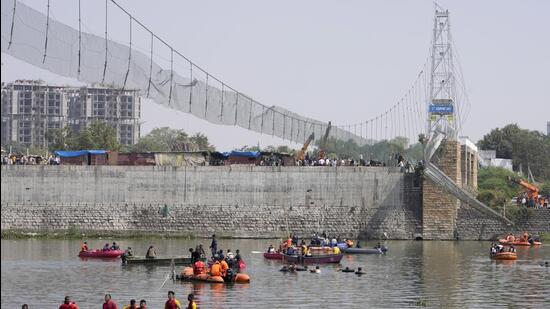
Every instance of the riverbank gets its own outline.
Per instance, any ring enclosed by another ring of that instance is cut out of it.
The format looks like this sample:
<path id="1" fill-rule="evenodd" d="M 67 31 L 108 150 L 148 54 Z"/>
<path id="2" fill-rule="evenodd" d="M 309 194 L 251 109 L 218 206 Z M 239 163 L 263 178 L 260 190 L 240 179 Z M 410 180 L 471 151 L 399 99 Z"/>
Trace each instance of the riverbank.
<path id="1" fill-rule="evenodd" d="M 65 239 L 69 240 L 82 239 L 103 239 L 107 238 L 126 239 L 210 239 L 212 234 L 199 235 L 188 233 L 159 232 L 127 231 L 82 231 L 78 229 L 58 230 L 42 230 L 36 231 L 32 230 L 20 230 L 10 229 L 10 230 L 1 230 L 1 239 L 27 239 L 31 238 L 42 239 Z M 286 237 L 286 235 L 280 235 L 280 237 L 238 237 L 216 233 L 216 238 L 221 239 L 269 239 L 278 238 L 282 239 Z"/>

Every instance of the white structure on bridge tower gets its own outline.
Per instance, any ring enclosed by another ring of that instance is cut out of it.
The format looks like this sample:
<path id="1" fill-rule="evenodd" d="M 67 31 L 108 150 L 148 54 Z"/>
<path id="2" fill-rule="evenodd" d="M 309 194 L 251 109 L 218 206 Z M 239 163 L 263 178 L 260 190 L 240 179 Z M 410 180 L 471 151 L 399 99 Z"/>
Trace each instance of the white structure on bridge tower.
<path id="1" fill-rule="evenodd" d="M 450 27 L 449 11 L 443 9 L 436 4 L 431 54 L 431 72 L 429 88 L 428 117 L 428 131 L 432 139 L 435 133 L 442 133 L 449 139 L 456 140 L 458 135 L 458 129 L 456 105 L 456 93 L 453 61 L 452 42 Z"/>

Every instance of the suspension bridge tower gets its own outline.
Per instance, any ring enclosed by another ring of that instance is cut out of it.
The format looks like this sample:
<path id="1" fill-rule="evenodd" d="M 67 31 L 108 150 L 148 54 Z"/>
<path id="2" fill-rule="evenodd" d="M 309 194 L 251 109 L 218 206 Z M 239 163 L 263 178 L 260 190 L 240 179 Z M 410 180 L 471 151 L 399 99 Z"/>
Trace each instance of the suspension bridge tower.
<path id="1" fill-rule="evenodd" d="M 456 108 L 456 94 L 452 43 L 449 12 L 436 5 L 431 53 L 431 74 L 429 87 L 428 118 L 428 131 L 430 140 L 442 140 L 441 144 L 437 143 L 432 144 L 432 154 L 425 159 L 433 163 L 456 184 L 461 184 L 461 148 L 458 138 L 458 128 Z M 423 239 L 456 239 L 456 220 L 460 201 L 455 197 L 447 193 L 441 186 L 430 179 L 425 179 L 423 186 Z"/>

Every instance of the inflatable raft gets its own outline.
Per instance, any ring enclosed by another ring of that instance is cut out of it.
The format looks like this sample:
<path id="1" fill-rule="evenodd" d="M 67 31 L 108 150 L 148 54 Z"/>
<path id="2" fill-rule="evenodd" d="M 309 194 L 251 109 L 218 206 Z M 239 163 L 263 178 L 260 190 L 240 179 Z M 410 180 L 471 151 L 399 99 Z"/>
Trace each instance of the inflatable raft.
<path id="1" fill-rule="evenodd" d="M 490 255 L 491 259 L 496 260 L 517 260 L 517 254 L 513 252 L 499 252 L 501 253 L 497 253 Z"/>
<path id="2" fill-rule="evenodd" d="M 542 245 L 542 242 L 535 241 L 531 244 L 530 242 L 526 241 L 521 241 L 517 240 L 513 242 L 509 242 L 508 240 L 504 239 L 499 239 L 499 243 L 503 245 L 507 245 L 522 246 L 538 246 Z"/>
<path id="3" fill-rule="evenodd" d="M 124 252 L 125 251 L 119 250 L 108 250 L 104 251 L 102 250 L 97 249 L 93 250 L 85 251 L 80 251 L 78 255 L 79 257 L 84 258 L 117 258 L 121 256 Z"/>
<path id="4" fill-rule="evenodd" d="M 211 283 L 250 283 L 250 278 L 247 274 L 239 273 L 235 274 L 232 279 L 228 279 L 224 280 L 224 278 L 220 276 L 212 276 L 209 274 L 204 274 L 194 275 L 193 268 L 191 267 L 184 267 L 179 276 L 177 276 L 178 279 L 186 281 L 199 281 Z"/>
<path id="5" fill-rule="evenodd" d="M 279 252 L 275 252 L 271 253 L 267 252 L 265 252 L 264 251 L 263 256 L 265 259 L 274 260 L 282 260 L 283 258 L 283 254 Z"/>
<path id="6" fill-rule="evenodd" d="M 370 248 L 346 248 L 342 249 L 343 252 L 349 254 L 384 254 L 387 250 L 388 249 L 384 247 L 380 249 Z"/>

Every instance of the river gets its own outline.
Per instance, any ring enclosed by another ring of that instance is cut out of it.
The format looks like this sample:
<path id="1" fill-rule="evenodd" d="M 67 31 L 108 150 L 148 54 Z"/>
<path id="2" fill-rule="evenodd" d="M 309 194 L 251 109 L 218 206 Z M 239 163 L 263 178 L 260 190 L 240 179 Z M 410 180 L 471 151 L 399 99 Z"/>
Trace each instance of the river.
<path id="1" fill-rule="evenodd" d="M 397 308 L 423 306 L 453 308 L 522 307 L 537 308 L 550 307 L 550 269 L 538 265 L 550 259 L 550 247 L 518 248 L 519 260 L 510 262 L 495 262 L 488 258 L 490 242 L 458 241 L 386 241 L 389 251 L 387 255 L 345 255 L 341 266 L 361 267 L 368 273 L 360 277 L 352 273 L 336 272 L 337 266 L 321 266 L 321 275 L 307 272 L 287 273 L 280 272 L 281 262 L 264 260 L 261 252 L 270 244 L 276 245 L 276 240 L 219 240 L 219 248 L 239 249 L 247 265 L 245 272 L 251 276 L 251 284 L 223 285 L 165 281 L 171 267 L 133 265 L 123 267 L 119 261 L 80 260 L 77 256 L 80 242 L 75 240 L 22 239 L 24 240 L 1 240 L 1 308 L 20 308 L 24 302 L 32 308 L 58 308 L 65 295 L 70 295 L 82 309 L 101 308 L 104 294 L 110 293 L 120 308 L 131 299 L 146 299 L 149 308 L 162 308 L 168 291 L 172 289 L 183 303 L 188 293 L 195 293 L 200 308 L 327 308 L 337 306 L 348 308 Z M 122 249 L 131 246 L 136 254 L 144 254 L 149 244 L 154 244 L 158 255 L 182 255 L 201 241 L 208 248 L 209 240 L 167 239 L 119 240 Z M 87 241 L 91 247 L 100 247 L 111 239 Z"/>

